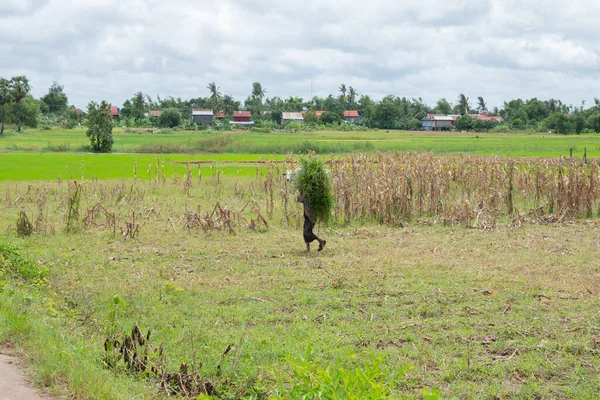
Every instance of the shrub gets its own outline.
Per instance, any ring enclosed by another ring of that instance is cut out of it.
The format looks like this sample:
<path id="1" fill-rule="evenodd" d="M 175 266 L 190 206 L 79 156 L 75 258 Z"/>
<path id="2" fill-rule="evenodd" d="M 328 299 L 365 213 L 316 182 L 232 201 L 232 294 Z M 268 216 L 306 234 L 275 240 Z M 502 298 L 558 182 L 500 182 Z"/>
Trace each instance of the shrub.
<path id="1" fill-rule="evenodd" d="M 473 118 L 468 115 L 464 115 L 460 117 L 456 120 L 456 122 L 455 127 L 457 131 L 468 131 L 472 129 L 473 125 Z"/>
<path id="2" fill-rule="evenodd" d="M 88 126 L 87 135 L 90 139 L 92 150 L 98 152 L 108 152 L 112 149 L 113 139 L 112 133 L 113 125 L 113 119 L 109 112 L 109 104 L 103 101 L 99 105 L 92 101 L 88 106 L 87 122 Z"/>
<path id="3" fill-rule="evenodd" d="M 329 111 L 325 111 L 321 116 L 320 118 L 320 122 L 324 124 L 331 124 L 335 122 L 341 123 L 345 120 L 341 114 Z"/>
<path id="4" fill-rule="evenodd" d="M 313 215 L 316 221 L 321 221 L 328 224 L 330 218 L 334 202 L 333 198 L 331 182 L 323 162 L 313 156 L 308 156 L 300 160 L 301 165 L 301 169 L 295 181 L 295 186 L 306 198 L 313 211 Z"/>
<path id="5" fill-rule="evenodd" d="M 158 119 L 158 123 L 160 127 L 166 127 L 173 128 L 180 125 L 181 121 L 181 116 L 178 110 L 173 108 L 168 109 L 164 110 Z"/>

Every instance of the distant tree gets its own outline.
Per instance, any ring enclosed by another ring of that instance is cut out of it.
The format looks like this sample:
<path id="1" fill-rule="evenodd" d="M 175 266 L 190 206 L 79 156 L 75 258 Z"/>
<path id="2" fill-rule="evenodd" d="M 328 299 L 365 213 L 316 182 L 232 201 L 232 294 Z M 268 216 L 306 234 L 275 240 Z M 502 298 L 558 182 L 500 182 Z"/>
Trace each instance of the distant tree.
<path id="1" fill-rule="evenodd" d="M 568 134 L 571 130 L 570 122 L 568 118 L 564 113 L 560 112 L 554 112 L 544 121 L 545 127 L 550 130 L 556 133 L 564 134 Z"/>
<path id="2" fill-rule="evenodd" d="M 396 121 L 401 113 L 400 108 L 397 103 L 395 96 L 391 95 L 386 95 L 376 106 L 376 110 L 374 120 L 376 126 L 383 129 L 394 129 L 396 126 Z"/>
<path id="3" fill-rule="evenodd" d="M 259 99 L 262 101 L 266 94 L 266 90 L 262 88 L 262 85 L 258 82 L 254 82 L 252 85 L 252 97 Z"/>
<path id="4" fill-rule="evenodd" d="M 47 107 L 48 112 L 55 114 L 61 113 L 68 108 L 68 98 L 64 91 L 64 86 L 60 85 L 55 81 L 51 85 L 47 94 L 40 98 L 40 99 Z"/>
<path id="5" fill-rule="evenodd" d="M 88 126 L 87 135 L 90 139 L 92 149 L 97 152 L 111 152 L 113 141 L 112 133 L 113 125 L 113 120 L 109 110 L 110 104 L 104 101 L 102 101 L 99 105 L 95 102 L 90 102 L 88 106 L 87 124 Z"/>
<path id="6" fill-rule="evenodd" d="M 473 129 L 473 119 L 471 116 L 467 115 L 463 115 L 456 120 L 455 127 L 457 131 L 468 131 L 472 129 Z"/>
<path id="7" fill-rule="evenodd" d="M 468 114 L 468 112 L 470 108 L 469 102 L 469 98 L 464 95 L 465 94 L 460 94 L 457 101 L 457 105 L 455 106 L 455 110 L 458 114 L 463 115 Z"/>
<path id="8" fill-rule="evenodd" d="M 19 104 L 15 102 L 8 103 L 6 106 L 6 123 L 17 124 L 19 117 L 22 125 L 34 128 L 38 125 L 40 117 L 40 104 L 44 104 L 41 101 L 37 100 L 31 94 L 25 96 Z"/>
<path id="9" fill-rule="evenodd" d="M 212 82 L 208 84 L 207 88 L 210 92 L 210 96 L 211 106 L 213 110 L 218 109 L 219 101 L 220 103 L 221 94 L 219 91 L 220 88 L 214 83 L 216 82 Z"/>
<path id="10" fill-rule="evenodd" d="M 311 124 L 315 124 L 319 122 L 319 118 L 314 110 L 310 110 L 310 111 L 305 112 L 303 116 L 305 124 L 306 123 Z"/>
<path id="11" fill-rule="evenodd" d="M 451 114 L 452 110 L 452 106 L 451 105 L 445 98 L 442 98 L 437 101 L 436 106 L 433 111 L 438 114 L 447 114 L 445 115 Z"/>
<path id="12" fill-rule="evenodd" d="M 570 124 L 571 124 L 576 134 L 579 134 L 585 129 L 586 121 L 582 114 L 578 112 L 578 113 L 575 114 L 571 116 L 571 120 Z"/>
<path id="13" fill-rule="evenodd" d="M 28 95 L 31 90 L 31 87 L 28 78 L 25 76 L 17 76 L 12 78 L 10 84 L 12 95 L 17 105 L 17 118 L 18 132 L 22 131 L 21 130 L 21 101 Z"/>
<path id="14" fill-rule="evenodd" d="M 482 96 L 479 96 L 477 100 L 477 105 L 478 103 L 477 109 L 480 114 L 488 111 L 487 106 L 487 104 Z"/>
<path id="15" fill-rule="evenodd" d="M 355 89 L 351 86 L 350 86 L 348 90 L 347 100 L 347 104 L 350 109 L 354 108 L 357 95 L 357 93 Z"/>
<path id="16" fill-rule="evenodd" d="M 162 113 L 158 119 L 158 123 L 160 127 L 164 127 L 173 128 L 181 124 L 181 114 L 177 109 L 173 108 L 169 108 L 162 111 Z"/>
<path id="17" fill-rule="evenodd" d="M 512 120 L 511 120 L 510 124 L 513 129 L 523 130 L 526 126 L 526 124 L 524 120 L 520 118 L 516 118 Z"/>
<path id="18" fill-rule="evenodd" d="M 320 120 L 323 124 L 331 124 L 335 122 L 336 122 L 340 123 L 344 121 L 343 117 L 340 113 L 336 113 L 331 111 L 326 111 L 321 115 Z"/>
<path id="19" fill-rule="evenodd" d="M 5 127 L 5 106 L 12 101 L 12 95 L 10 89 L 10 81 L 4 78 L 0 78 L 0 105 L 2 109 L 0 135 L 3 135 Z"/>
<path id="20" fill-rule="evenodd" d="M 498 116 L 500 112 L 499 108 L 496 105 L 492 110 L 491 115 L 496 116 Z"/>
<path id="21" fill-rule="evenodd" d="M 361 117 L 361 124 L 371 127 L 372 125 L 376 110 L 376 103 L 367 95 L 362 95 L 358 102 L 358 110 Z"/>
<path id="22" fill-rule="evenodd" d="M 222 100 L 223 108 L 223 112 L 228 116 L 232 116 L 234 111 L 239 108 L 240 104 L 230 95 L 224 95 Z"/>
<path id="23" fill-rule="evenodd" d="M 600 133 L 600 111 L 594 111 L 587 119 L 587 127 L 597 133 Z"/>
<path id="24" fill-rule="evenodd" d="M 346 97 L 347 89 L 345 84 L 343 83 L 342 83 L 339 88 L 340 96 L 339 95 L 339 100 L 343 107 L 345 107 L 346 103 Z"/>
<path id="25" fill-rule="evenodd" d="M 544 119 L 548 117 L 549 113 L 546 104 L 536 98 L 532 98 L 525 103 L 524 109 L 527 116 L 529 120 L 539 121 L 543 121 Z"/>

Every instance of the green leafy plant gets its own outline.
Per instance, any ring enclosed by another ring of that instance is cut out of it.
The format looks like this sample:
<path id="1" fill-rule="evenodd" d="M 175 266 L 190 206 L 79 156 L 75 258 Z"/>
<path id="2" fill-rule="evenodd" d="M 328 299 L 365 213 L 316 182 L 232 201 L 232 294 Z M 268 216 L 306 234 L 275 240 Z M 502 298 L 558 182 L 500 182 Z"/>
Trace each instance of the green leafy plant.
<path id="1" fill-rule="evenodd" d="M 315 220 L 321 222 L 328 223 L 330 219 L 334 202 L 331 183 L 328 173 L 322 161 L 312 155 L 300 159 L 301 168 L 295 180 L 295 185 L 299 192 L 306 196 L 308 203 L 312 209 Z"/>
<path id="2" fill-rule="evenodd" d="M 110 105 L 103 100 L 99 105 L 92 101 L 88 106 L 87 124 L 88 126 L 87 135 L 90 139 L 92 149 L 97 152 L 110 152 L 113 144 L 113 135 L 112 137 L 113 121 L 109 111 Z"/>
<path id="3" fill-rule="evenodd" d="M 345 399 L 349 400 L 370 399 L 384 399 L 392 395 L 393 388 L 398 384 L 407 372 L 411 370 L 413 366 L 407 365 L 391 375 L 385 372 L 383 366 L 385 356 L 371 356 L 371 360 L 364 365 L 352 367 L 346 367 L 341 364 L 350 364 L 357 356 L 353 354 L 348 356 L 344 363 L 337 361 L 322 367 L 314 359 L 310 344 L 307 349 L 305 357 L 294 359 L 287 357 L 286 361 L 290 368 L 289 377 L 281 373 L 277 373 L 281 398 L 304 399 Z"/>

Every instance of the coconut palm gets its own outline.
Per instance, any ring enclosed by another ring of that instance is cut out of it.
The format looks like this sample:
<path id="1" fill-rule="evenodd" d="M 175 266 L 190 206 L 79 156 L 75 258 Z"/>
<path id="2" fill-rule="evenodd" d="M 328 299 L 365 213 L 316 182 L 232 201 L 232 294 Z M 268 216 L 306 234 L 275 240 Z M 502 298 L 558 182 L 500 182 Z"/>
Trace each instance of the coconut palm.
<path id="1" fill-rule="evenodd" d="M 3 135 L 5 126 L 5 105 L 8 104 L 12 100 L 12 96 L 10 90 L 10 82 L 6 79 L 0 77 L 0 104 L 2 108 L 2 119 L 1 124 L 0 135 Z"/>
<path id="2" fill-rule="evenodd" d="M 17 104 L 18 112 L 18 132 L 22 131 L 21 130 L 21 101 L 28 95 L 31 90 L 31 86 L 26 76 L 16 76 L 11 79 L 10 85 L 12 96 Z"/>
<path id="3" fill-rule="evenodd" d="M 353 87 L 351 85 L 348 90 L 347 101 L 348 99 L 348 105 L 351 109 L 354 105 L 356 100 L 357 94 L 357 93 Z"/>
<path id="4" fill-rule="evenodd" d="M 464 95 L 465 94 L 460 94 L 458 98 L 458 102 L 457 106 L 459 111 L 461 115 L 464 115 L 468 113 L 470 108 L 469 102 L 469 98 Z"/>
<path id="5" fill-rule="evenodd" d="M 346 85 L 342 83 L 339 88 L 340 93 L 339 100 L 342 104 L 343 105 L 345 105 L 346 101 L 346 96 L 347 90 Z"/>
<path id="6" fill-rule="evenodd" d="M 480 113 L 484 113 L 484 112 L 488 111 L 487 106 L 487 104 L 482 96 L 479 96 L 478 99 L 478 106 L 477 108 Z"/>
<path id="7" fill-rule="evenodd" d="M 230 95 L 224 95 L 223 98 L 223 111 L 227 116 L 231 116 L 233 114 L 235 106 L 235 99 Z"/>
<path id="8" fill-rule="evenodd" d="M 213 109 L 216 109 L 219 103 L 221 97 L 221 93 L 219 91 L 220 87 L 219 87 L 214 83 L 216 82 L 212 82 L 208 84 L 207 89 L 210 89 L 209 90 L 211 94 L 210 98 L 211 100 L 211 105 Z"/>
<path id="9" fill-rule="evenodd" d="M 258 82 L 254 82 L 252 85 L 252 97 L 258 99 L 262 101 L 266 94 L 266 90 L 262 88 L 261 84 Z"/>

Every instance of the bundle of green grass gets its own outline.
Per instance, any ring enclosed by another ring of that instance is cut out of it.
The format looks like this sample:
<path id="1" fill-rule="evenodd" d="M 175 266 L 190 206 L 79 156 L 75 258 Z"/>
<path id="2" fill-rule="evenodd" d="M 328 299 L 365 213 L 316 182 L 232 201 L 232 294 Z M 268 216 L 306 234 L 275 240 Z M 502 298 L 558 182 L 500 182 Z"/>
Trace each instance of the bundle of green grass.
<path id="1" fill-rule="evenodd" d="M 324 163 L 314 156 L 305 157 L 300 159 L 301 168 L 294 180 L 295 186 L 306 198 L 309 205 L 312 209 L 314 218 L 316 222 L 328 223 L 331 216 L 334 202 L 329 174 L 324 165 Z"/>

